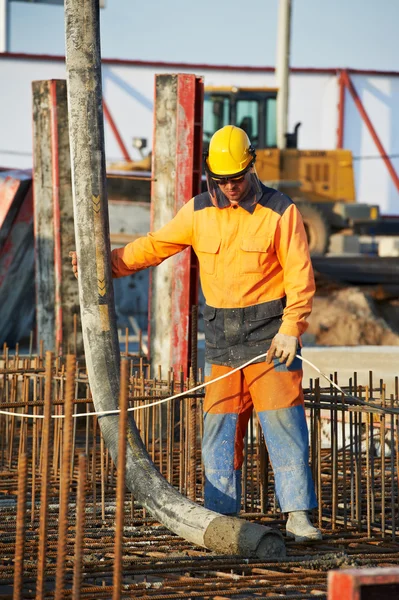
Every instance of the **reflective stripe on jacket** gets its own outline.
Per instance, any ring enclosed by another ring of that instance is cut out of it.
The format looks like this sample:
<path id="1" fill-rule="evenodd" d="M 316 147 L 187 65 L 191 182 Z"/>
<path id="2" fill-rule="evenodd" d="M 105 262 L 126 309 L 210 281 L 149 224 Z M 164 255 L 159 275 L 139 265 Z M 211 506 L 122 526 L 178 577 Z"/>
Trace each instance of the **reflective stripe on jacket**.
<path id="1" fill-rule="evenodd" d="M 306 234 L 299 211 L 290 199 L 280 192 L 262 185 L 263 195 L 256 204 L 249 202 L 221 209 L 213 205 L 207 192 L 199 195 L 187 202 L 170 222 L 160 229 L 134 241 L 126 246 L 112 251 L 112 269 L 114 277 L 124 276 L 161 263 L 165 259 L 179 252 L 188 246 L 192 246 L 199 260 L 202 289 L 208 306 L 218 309 L 239 309 L 280 300 L 286 302 L 280 322 L 278 332 L 299 337 L 307 328 L 306 318 L 310 314 L 315 287 Z"/>

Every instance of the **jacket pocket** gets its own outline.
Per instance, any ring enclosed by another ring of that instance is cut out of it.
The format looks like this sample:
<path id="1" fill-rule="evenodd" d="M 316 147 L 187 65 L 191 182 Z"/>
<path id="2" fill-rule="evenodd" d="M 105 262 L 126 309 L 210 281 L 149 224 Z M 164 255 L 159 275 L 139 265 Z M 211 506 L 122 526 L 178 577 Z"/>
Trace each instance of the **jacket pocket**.
<path id="1" fill-rule="evenodd" d="M 204 328 L 206 344 L 213 348 L 217 348 L 218 337 L 219 337 L 217 328 L 216 317 L 216 308 L 209 306 L 205 303 L 203 312 Z"/>
<path id="2" fill-rule="evenodd" d="M 287 300 L 283 298 L 244 308 L 244 325 L 246 342 L 250 345 L 257 345 L 262 342 L 270 341 L 277 333 L 281 325 L 284 308 Z"/>
<path id="3" fill-rule="evenodd" d="M 255 273 L 260 273 L 264 272 L 271 254 L 273 252 L 272 239 L 264 236 L 261 237 L 243 238 L 240 245 L 240 273 L 244 274 Z"/>
<path id="4" fill-rule="evenodd" d="M 215 273 L 217 256 L 220 248 L 221 240 L 220 238 L 212 236 L 199 236 L 196 246 L 194 249 L 197 255 L 201 271 L 209 275 L 213 275 Z"/>

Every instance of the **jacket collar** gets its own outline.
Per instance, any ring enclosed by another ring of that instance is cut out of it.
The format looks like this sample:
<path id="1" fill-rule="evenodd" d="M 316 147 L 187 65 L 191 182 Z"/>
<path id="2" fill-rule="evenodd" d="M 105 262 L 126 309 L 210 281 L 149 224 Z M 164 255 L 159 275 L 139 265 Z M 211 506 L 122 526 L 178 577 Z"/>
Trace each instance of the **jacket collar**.
<path id="1" fill-rule="evenodd" d="M 253 214 L 257 204 L 263 195 L 264 190 L 262 185 L 262 191 L 259 193 L 255 193 L 253 189 L 251 188 L 243 199 L 239 202 L 238 206 L 242 208 L 248 212 L 248 213 Z M 218 208 L 227 208 L 231 206 L 227 198 L 223 194 L 222 197 L 218 199 Z"/>

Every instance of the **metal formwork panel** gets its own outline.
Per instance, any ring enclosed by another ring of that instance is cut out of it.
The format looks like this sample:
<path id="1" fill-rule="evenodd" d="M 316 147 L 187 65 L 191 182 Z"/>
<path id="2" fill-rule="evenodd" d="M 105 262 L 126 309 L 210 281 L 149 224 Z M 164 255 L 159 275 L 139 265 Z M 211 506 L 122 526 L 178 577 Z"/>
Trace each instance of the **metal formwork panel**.
<path id="1" fill-rule="evenodd" d="M 330 571 L 328 575 L 328 600 L 375 600 L 379 599 L 390 600 L 396 600 L 399 596 L 399 568 L 394 567 L 390 568 L 349 569 L 342 571 Z"/>
<path id="2" fill-rule="evenodd" d="M 43 340 L 45 348 L 55 351 L 63 346 L 65 351 L 74 348 L 80 354 L 82 350 L 82 343 L 77 341 L 74 329 L 74 314 L 79 312 L 78 289 L 68 259 L 68 251 L 75 249 L 72 198 L 71 173 L 69 147 L 66 82 L 62 80 L 33 81 L 32 88 L 33 93 L 34 207 L 36 270 L 36 301 L 38 341 Z"/>
<path id="3" fill-rule="evenodd" d="M 157 230 L 173 218 L 177 211 L 199 191 L 200 182 L 201 163 L 202 113 L 203 87 L 202 79 L 190 74 L 156 75 L 155 91 L 154 148 L 151 216 L 152 230 Z M 198 273 L 191 249 L 186 250 L 158 267 L 152 274 L 150 289 L 150 316 L 151 360 L 153 367 L 159 364 L 180 367 L 187 373 L 190 351 L 190 306 L 196 301 Z"/>

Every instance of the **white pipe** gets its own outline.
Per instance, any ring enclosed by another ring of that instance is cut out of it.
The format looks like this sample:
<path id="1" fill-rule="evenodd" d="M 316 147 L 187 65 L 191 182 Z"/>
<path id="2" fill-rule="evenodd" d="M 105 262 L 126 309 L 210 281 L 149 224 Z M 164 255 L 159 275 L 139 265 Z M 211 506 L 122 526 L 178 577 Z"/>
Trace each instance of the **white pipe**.
<path id="1" fill-rule="evenodd" d="M 276 64 L 276 77 L 278 89 L 276 112 L 277 112 L 277 144 L 278 148 L 282 149 L 286 148 L 286 137 L 288 122 L 289 73 L 290 51 L 291 15 L 291 0 L 279 0 L 278 30 L 277 41 Z"/>
<path id="2" fill-rule="evenodd" d="M 8 0 L 0 0 L 0 53 L 5 53 L 8 49 L 8 21 L 7 10 Z"/>

